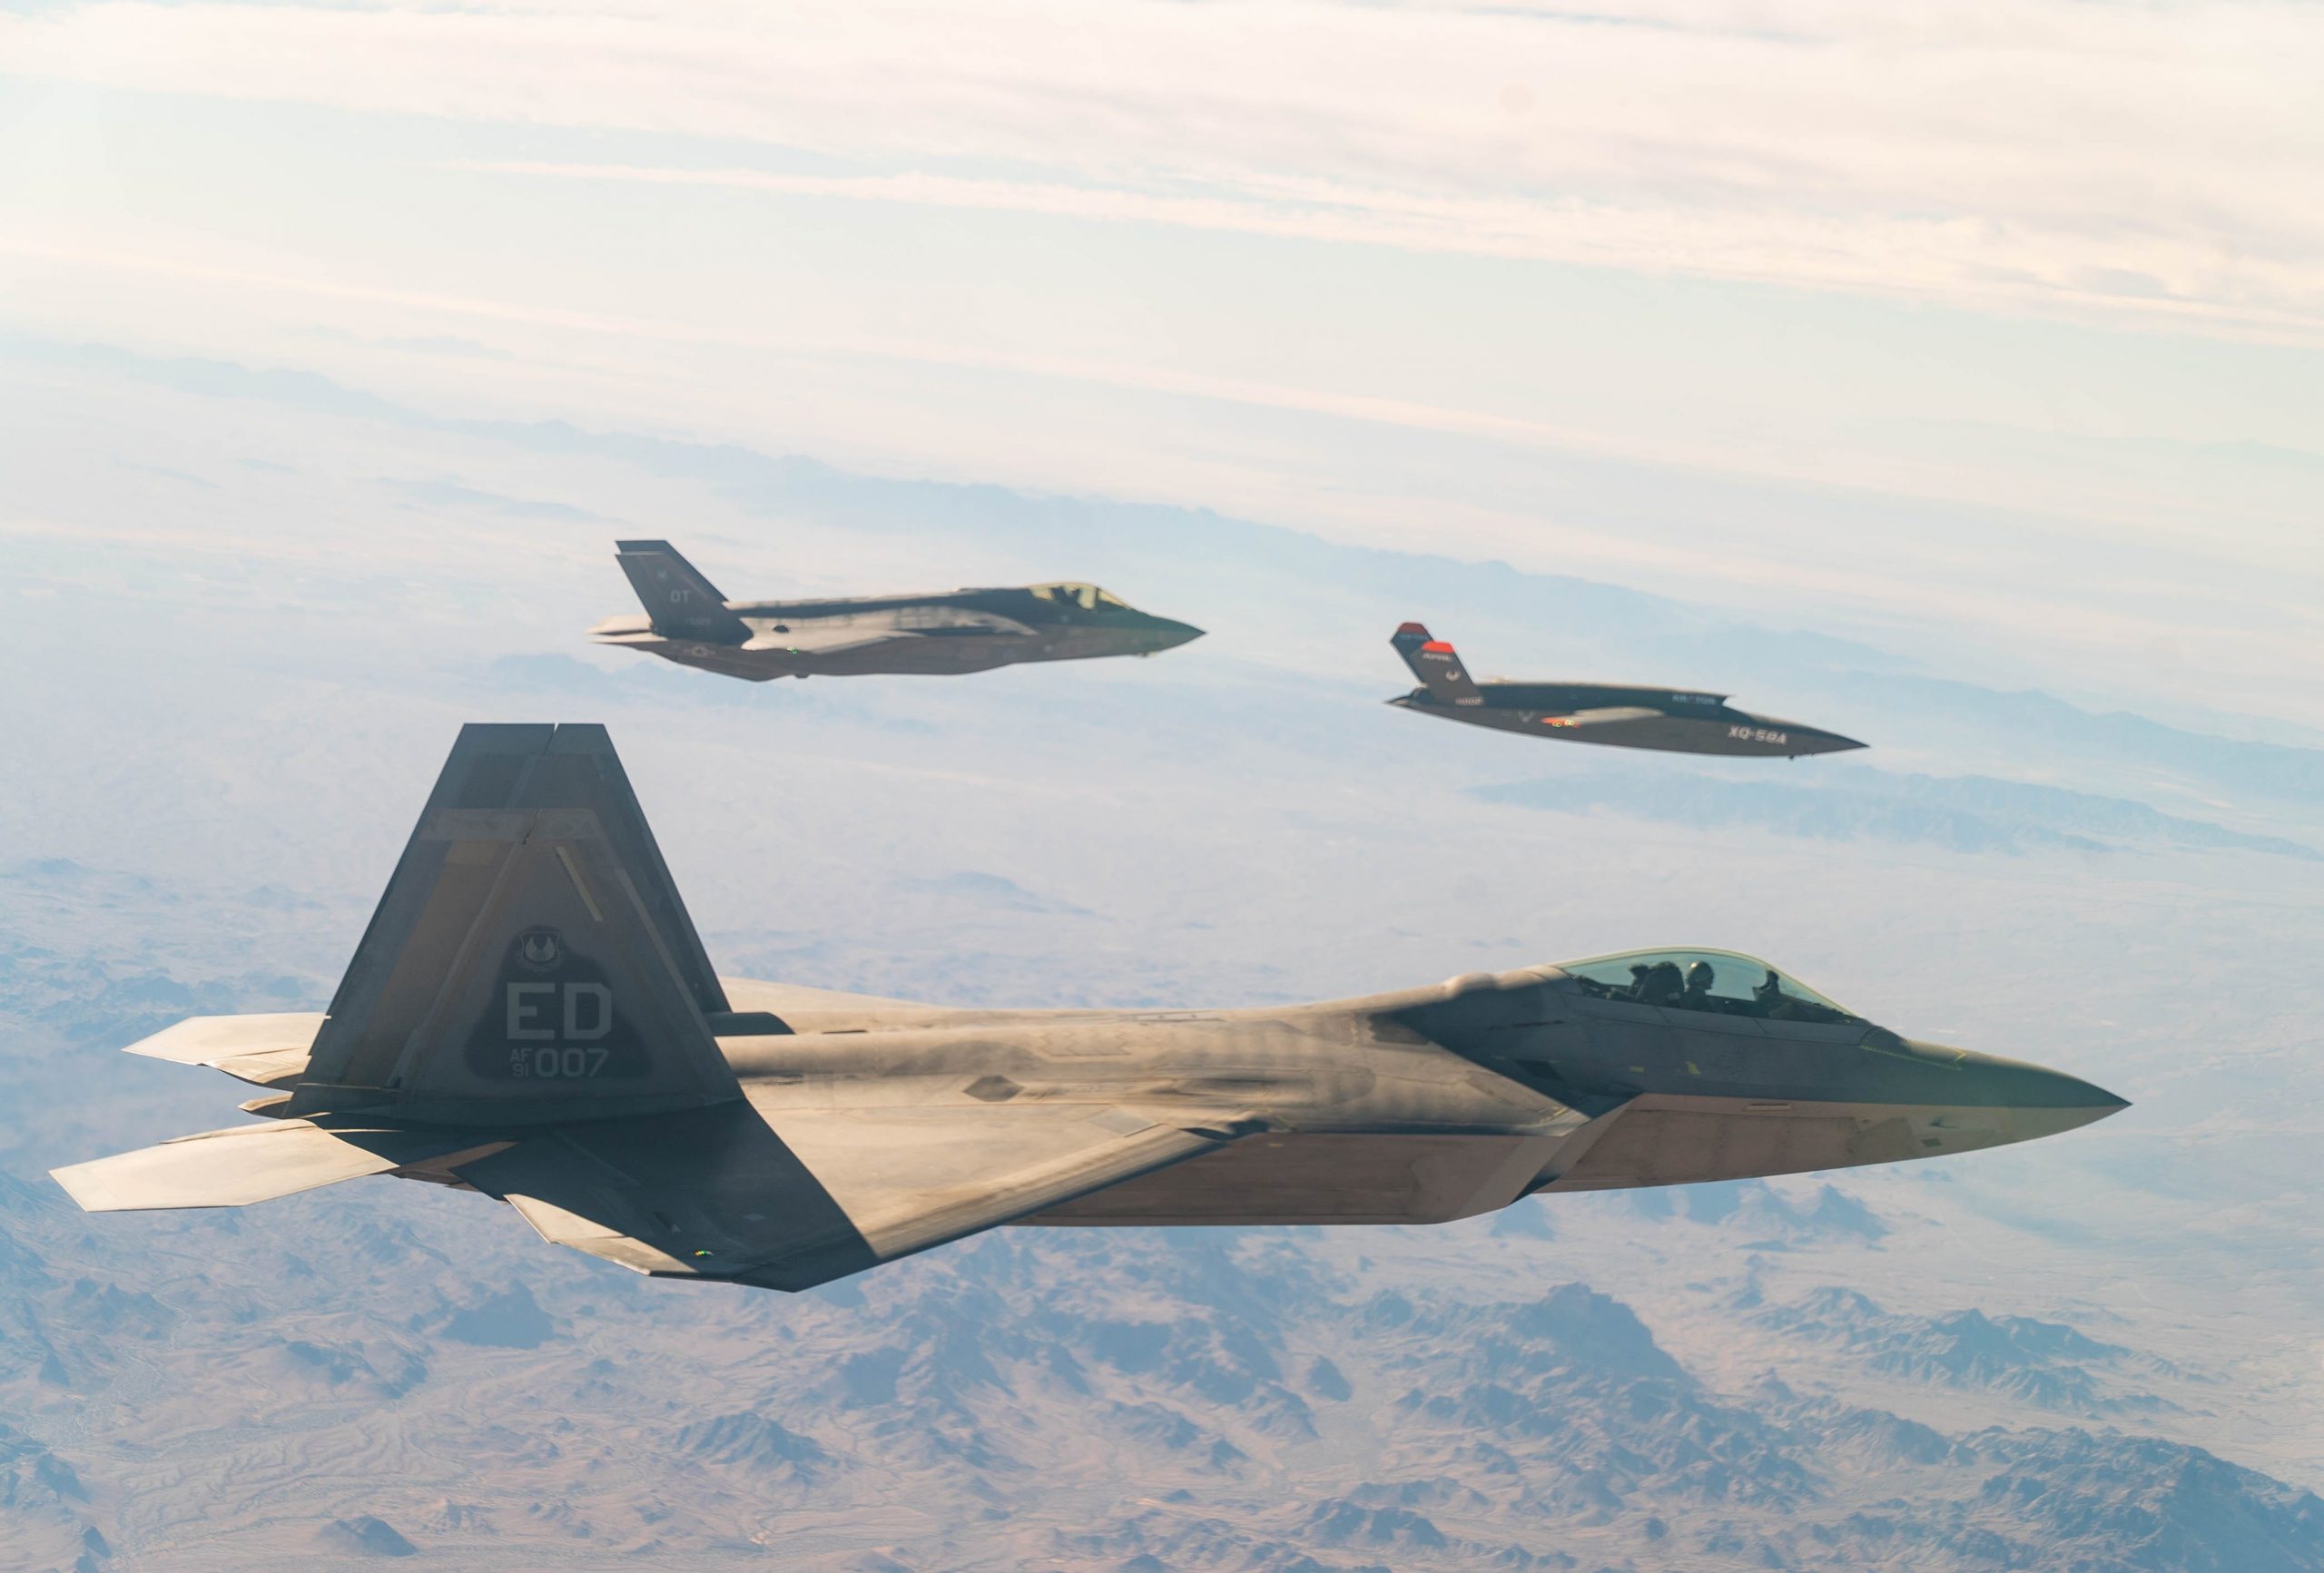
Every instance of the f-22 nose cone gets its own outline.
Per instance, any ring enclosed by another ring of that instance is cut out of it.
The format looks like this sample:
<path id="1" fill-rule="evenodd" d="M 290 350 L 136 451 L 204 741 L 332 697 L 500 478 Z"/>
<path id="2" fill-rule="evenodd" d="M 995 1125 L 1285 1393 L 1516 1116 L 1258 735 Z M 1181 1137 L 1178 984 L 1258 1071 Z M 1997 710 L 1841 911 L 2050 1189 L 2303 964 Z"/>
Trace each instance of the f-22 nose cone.
<path id="1" fill-rule="evenodd" d="M 1953 1058 L 1961 1077 L 1962 1102 L 2009 1111 L 2014 1140 L 2024 1140 L 2059 1133 L 2092 1124 L 2130 1106 L 2129 1101 L 2081 1078 L 2038 1065 L 1922 1042 L 1912 1042 L 1910 1048 L 1932 1058 Z"/>

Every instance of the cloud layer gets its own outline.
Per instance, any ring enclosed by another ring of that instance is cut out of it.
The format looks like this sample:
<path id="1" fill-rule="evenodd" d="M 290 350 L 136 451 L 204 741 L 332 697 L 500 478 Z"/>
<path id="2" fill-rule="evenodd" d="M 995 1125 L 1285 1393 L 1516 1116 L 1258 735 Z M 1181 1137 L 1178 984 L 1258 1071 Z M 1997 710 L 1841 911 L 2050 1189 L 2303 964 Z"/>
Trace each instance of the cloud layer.
<path id="1" fill-rule="evenodd" d="M 468 121 L 675 134 L 654 160 L 510 162 L 508 174 L 720 183 L 893 202 L 1004 210 L 1741 279 L 2309 341 L 2324 334 L 2324 215 L 2299 195 L 2324 185 L 2324 121 L 2309 105 L 2324 13 L 2280 4 L 2118 6 L 1980 0 L 1934 9 L 1659 0 L 1613 19 L 1544 10 L 1264 0 L 1249 5 L 1002 4 L 969 8 L 872 0 L 755 7 L 638 2 L 463 7 L 103 4 L 0 20 L 0 58 L 15 75 Z"/>

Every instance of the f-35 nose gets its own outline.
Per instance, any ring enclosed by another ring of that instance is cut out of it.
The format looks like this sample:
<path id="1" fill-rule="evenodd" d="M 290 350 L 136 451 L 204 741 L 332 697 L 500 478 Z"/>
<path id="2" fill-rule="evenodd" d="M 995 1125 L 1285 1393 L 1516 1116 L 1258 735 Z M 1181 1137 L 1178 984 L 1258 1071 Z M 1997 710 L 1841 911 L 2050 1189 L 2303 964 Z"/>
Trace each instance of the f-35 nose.
<path id="1" fill-rule="evenodd" d="M 1173 648 L 1204 636 L 1205 631 L 1190 624 L 1162 617 L 1151 617 L 1145 632 L 1150 650 L 1157 651 Z"/>

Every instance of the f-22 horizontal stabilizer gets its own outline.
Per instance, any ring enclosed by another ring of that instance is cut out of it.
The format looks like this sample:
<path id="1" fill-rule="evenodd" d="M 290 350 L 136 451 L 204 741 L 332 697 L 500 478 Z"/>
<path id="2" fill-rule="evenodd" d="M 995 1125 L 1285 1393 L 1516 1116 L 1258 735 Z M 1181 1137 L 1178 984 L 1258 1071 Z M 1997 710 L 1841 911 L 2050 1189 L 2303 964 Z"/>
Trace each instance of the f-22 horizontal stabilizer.
<path id="1" fill-rule="evenodd" d="M 57 1169 L 52 1175 L 83 1208 L 91 1212 L 242 1206 L 479 1147 L 474 1131 L 417 1131 L 353 1127 L 327 1129 L 297 1118 L 190 1135 L 143 1149 Z"/>

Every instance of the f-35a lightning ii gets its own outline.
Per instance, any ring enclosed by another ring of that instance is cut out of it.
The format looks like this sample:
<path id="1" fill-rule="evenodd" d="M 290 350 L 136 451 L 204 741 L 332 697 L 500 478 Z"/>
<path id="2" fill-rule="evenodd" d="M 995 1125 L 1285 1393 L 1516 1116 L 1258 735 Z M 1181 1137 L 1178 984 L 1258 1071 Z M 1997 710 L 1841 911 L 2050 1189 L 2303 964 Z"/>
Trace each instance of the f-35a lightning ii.
<path id="1" fill-rule="evenodd" d="M 1531 735 L 1624 747 L 1709 754 L 1791 757 L 1864 748 L 1864 743 L 1836 733 L 1731 708 L 1726 695 L 1661 688 L 1571 683 L 1537 683 L 1498 679 L 1474 683 L 1450 643 L 1434 639 L 1422 624 L 1409 621 L 1400 626 L 1391 642 L 1423 685 L 1387 703 L 1416 713 Z"/>
<path id="2" fill-rule="evenodd" d="M 364 1175 L 388 1174 L 498 1197 L 547 1240 L 652 1274 L 798 1291 L 999 1224 L 1426 1224 L 1477 1214 L 1537 1194 L 1763 1175 L 1956 1154 L 2070 1130 L 2124 1107 L 2122 1100 L 2059 1071 L 1900 1037 L 1762 963 L 1724 951 L 1663 951 L 1541 966 L 1305 1007 L 1182 1010 L 1014 1010 L 921 1004 L 715 976 L 602 727 L 479 724 L 464 729 L 326 1014 L 194 1018 L 133 1046 L 131 1052 L 214 1067 L 267 1090 L 241 1106 L 264 1119 L 55 1171 L 57 1181 L 89 1210 L 242 1205 Z"/>
<path id="3" fill-rule="evenodd" d="M 666 541 L 617 542 L 618 558 L 647 613 L 608 617 L 589 631 L 596 643 L 633 648 L 683 664 L 755 682 L 787 676 L 966 673 L 1013 664 L 1156 654 L 1200 637 L 1202 629 L 1138 611 L 1094 585 L 1070 582 L 875 597 L 788 601 L 730 601 Z"/>

